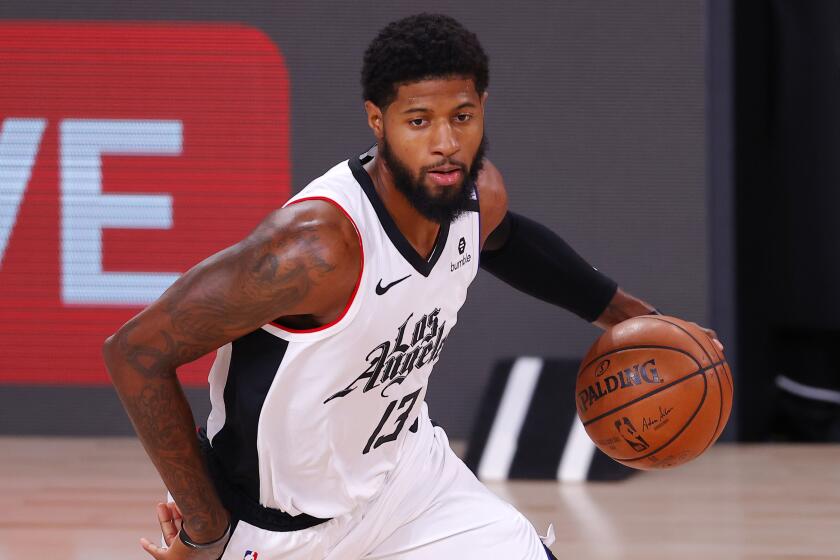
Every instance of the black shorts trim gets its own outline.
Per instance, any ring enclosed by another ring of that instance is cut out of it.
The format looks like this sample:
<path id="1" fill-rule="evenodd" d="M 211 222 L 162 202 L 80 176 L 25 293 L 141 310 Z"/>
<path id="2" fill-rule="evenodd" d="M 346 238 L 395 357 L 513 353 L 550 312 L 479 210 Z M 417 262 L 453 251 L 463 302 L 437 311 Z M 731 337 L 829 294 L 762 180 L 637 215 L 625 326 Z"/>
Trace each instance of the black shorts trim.
<path id="1" fill-rule="evenodd" d="M 293 516 L 283 511 L 263 506 L 228 482 L 225 476 L 220 463 L 214 452 L 204 429 L 200 429 L 198 434 L 199 444 L 205 459 L 210 474 L 222 503 L 235 521 L 244 521 L 261 529 L 278 532 L 286 532 L 306 529 L 320 524 L 330 520 L 318 518 L 305 514 Z"/>

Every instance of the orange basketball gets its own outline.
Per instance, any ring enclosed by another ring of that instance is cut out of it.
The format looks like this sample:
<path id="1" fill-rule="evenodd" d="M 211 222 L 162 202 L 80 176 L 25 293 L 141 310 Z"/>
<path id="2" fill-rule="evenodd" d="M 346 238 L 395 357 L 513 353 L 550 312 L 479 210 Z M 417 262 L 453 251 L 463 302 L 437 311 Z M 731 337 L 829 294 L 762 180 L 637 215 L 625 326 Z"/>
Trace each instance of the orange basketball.
<path id="1" fill-rule="evenodd" d="M 730 415 L 733 393 L 733 381 L 726 359 L 706 333 L 694 325 L 673 317 L 658 315 L 649 315 L 632 318 L 610 328 L 592 345 L 579 370 L 576 387 L 577 411 L 586 431 L 598 448 L 618 462 L 639 469 L 652 469 L 673 467 L 696 458 L 715 442 L 723 430 Z"/>

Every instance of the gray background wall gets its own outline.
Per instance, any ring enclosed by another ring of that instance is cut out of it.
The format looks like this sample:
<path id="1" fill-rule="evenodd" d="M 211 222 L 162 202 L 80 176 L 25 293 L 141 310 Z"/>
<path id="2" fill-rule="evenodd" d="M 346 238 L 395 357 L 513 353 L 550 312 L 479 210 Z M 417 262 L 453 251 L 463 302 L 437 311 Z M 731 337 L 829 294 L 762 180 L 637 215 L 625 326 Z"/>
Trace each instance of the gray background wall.
<path id="1" fill-rule="evenodd" d="M 512 208 L 554 228 L 596 266 L 615 278 L 626 289 L 670 313 L 704 323 L 708 322 L 708 243 L 705 168 L 704 3 L 698 0 L 578 0 L 557 2 L 488 3 L 473 1 L 424 3 L 422 10 L 448 12 L 479 35 L 491 59 L 491 86 L 487 121 L 491 157 L 505 175 Z M 74 3 L 7 0 L 0 5 L 0 19 L 34 19 L 239 21 L 261 29 L 276 43 L 286 59 L 291 81 L 291 155 L 294 191 L 338 161 L 366 148 L 372 140 L 364 121 L 358 76 L 362 53 L 375 32 L 391 20 L 418 11 L 418 4 L 407 2 L 351 3 L 334 1 L 298 3 L 211 0 L 198 3 L 151 0 L 129 3 L 87 0 Z M 428 398 L 432 415 L 456 438 L 467 437 L 482 389 L 494 359 L 523 354 L 580 357 L 599 332 L 573 316 L 516 293 L 483 272 L 478 278 L 432 380 Z M 0 433 L 127 433 L 131 430 L 110 387 L 37 387 L 0 385 Z M 207 408 L 203 390 L 189 390 L 201 417 Z"/>

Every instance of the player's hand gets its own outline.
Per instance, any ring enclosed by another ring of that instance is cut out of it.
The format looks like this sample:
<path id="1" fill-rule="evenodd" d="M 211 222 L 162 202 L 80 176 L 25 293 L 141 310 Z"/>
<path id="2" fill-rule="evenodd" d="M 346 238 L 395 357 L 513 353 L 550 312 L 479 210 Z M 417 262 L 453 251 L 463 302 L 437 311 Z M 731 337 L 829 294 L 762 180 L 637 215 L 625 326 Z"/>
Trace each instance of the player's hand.
<path id="1" fill-rule="evenodd" d="M 183 520 L 182 515 L 175 502 L 165 503 L 157 503 L 156 511 L 165 547 L 158 546 L 141 537 L 140 543 L 144 550 L 157 560 L 216 560 L 221 557 L 227 541 L 220 542 L 218 546 L 208 550 L 198 550 L 192 549 L 183 544 L 178 537 Z"/>
<path id="2" fill-rule="evenodd" d="M 718 338 L 717 333 L 713 330 L 702 326 L 696 323 L 691 323 L 695 326 L 704 332 L 711 340 L 716 346 L 721 353 L 724 351 L 724 347 Z"/>

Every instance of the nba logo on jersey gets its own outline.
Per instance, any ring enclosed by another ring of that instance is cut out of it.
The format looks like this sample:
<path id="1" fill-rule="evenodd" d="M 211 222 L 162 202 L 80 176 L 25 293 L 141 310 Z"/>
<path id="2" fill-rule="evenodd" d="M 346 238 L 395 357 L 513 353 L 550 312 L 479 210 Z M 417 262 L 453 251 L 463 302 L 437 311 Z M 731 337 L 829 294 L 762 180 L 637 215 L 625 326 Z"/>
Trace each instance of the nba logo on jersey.
<path id="1" fill-rule="evenodd" d="M 258 558 L 258 553 L 255 551 L 246 550 L 243 560 L 257 560 Z"/>

